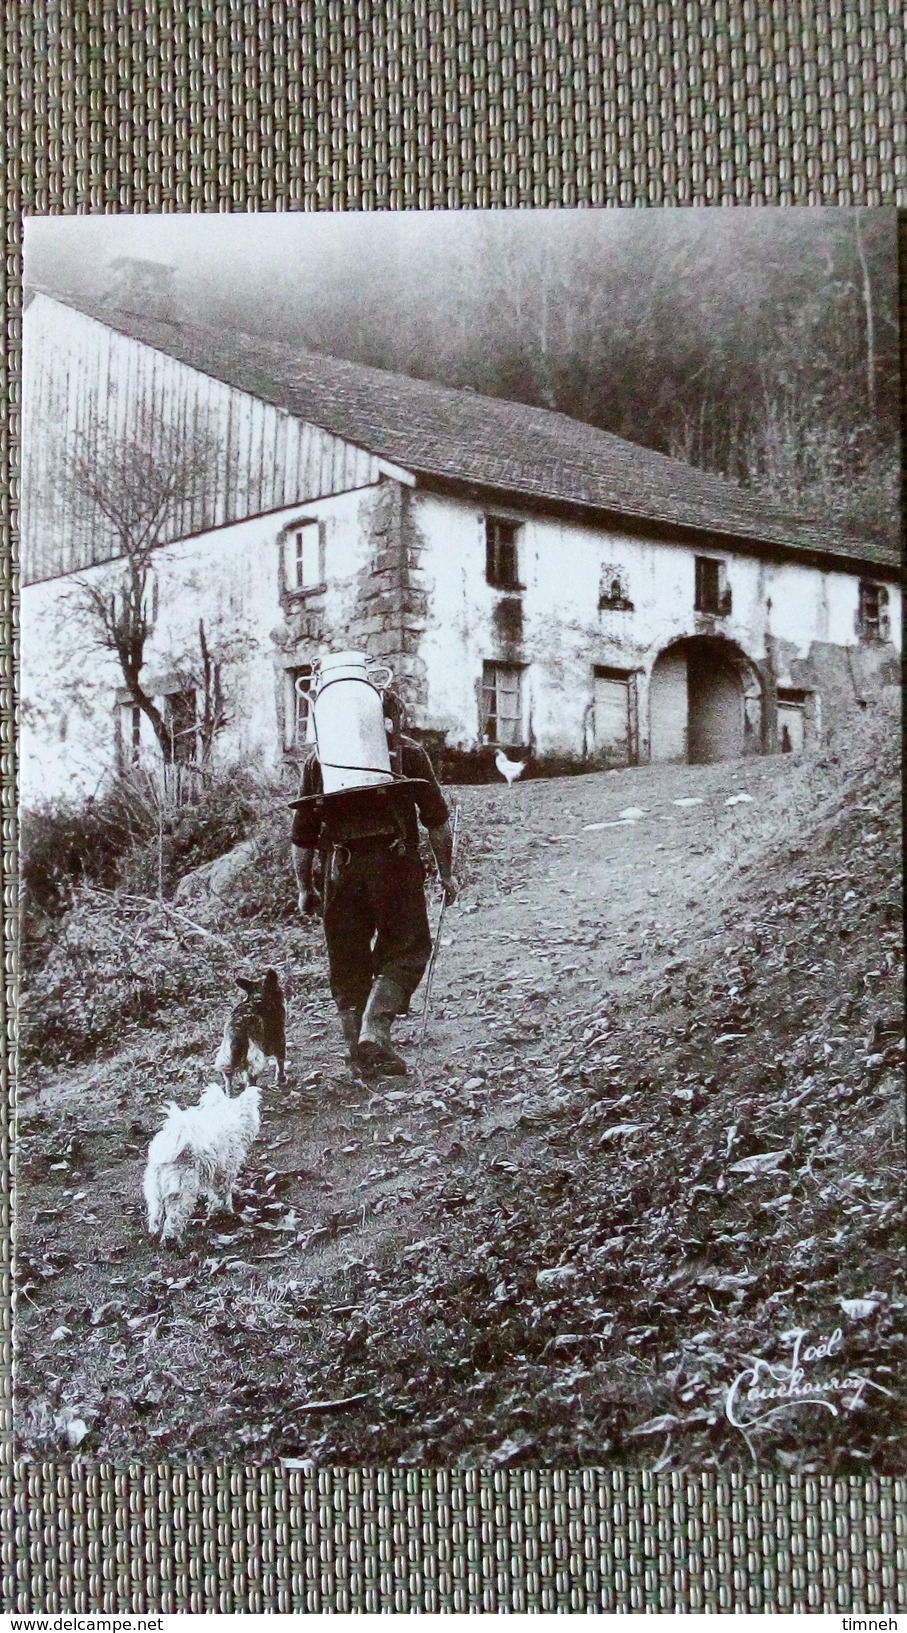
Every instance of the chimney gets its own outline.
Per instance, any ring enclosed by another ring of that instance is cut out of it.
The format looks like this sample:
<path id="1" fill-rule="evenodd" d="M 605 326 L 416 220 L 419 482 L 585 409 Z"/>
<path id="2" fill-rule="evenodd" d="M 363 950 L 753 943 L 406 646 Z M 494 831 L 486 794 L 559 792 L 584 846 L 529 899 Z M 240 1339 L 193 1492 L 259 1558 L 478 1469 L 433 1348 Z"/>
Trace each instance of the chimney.
<path id="1" fill-rule="evenodd" d="M 176 267 L 161 262 L 133 257 L 120 257 L 108 263 L 110 280 L 102 298 L 106 308 L 166 321 L 178 321 L 181 315 L 181 302 L 176 286 Z"/>

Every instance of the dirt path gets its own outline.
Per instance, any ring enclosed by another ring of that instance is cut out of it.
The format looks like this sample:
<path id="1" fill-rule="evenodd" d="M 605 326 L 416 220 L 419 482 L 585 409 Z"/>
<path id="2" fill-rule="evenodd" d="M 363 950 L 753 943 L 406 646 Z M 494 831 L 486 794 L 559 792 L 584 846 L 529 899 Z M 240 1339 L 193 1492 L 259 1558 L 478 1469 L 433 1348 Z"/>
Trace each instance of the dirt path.
<path id="1" fill-rule="evenodd" d="M 37 1451 L 82 1434 L 92 1455 L 213 1455 L 256 1444 L 242 1395 L 265 1386 L 234 1348 L 237 1332 L 288 1335 L 290 1307 L 299 1333 L 292 1354 L 295 1394 L 322 1401 L 327 1335 L 306 1339 L 305 1313 L 326 1316 L 355 1356 L 363 1281 L 376 1285 L 392 1263 L 411 1264 L 427 1238 L 482 1199 L 496 1176 L 518 1173 L 579 1081 L 614 1069 L 617 1033 L 622 1072 L 638 1033 L 641 1066 L 659 1076 L 646 1027 L 654 991 L 691 961 L 710 956 L 720 968 L 727 915 L 792 847 L 802 826 L 834 792 L 837 773 L 781 759 L 711 767 L 669 767 L 462 791 L 461 902 L 446 914 L 427 1037 L 420 1051 L 421 992 L 397 1034 L 414 1067 L 409 1078 L 365 1086 L 346 1071 L 325 980 L 319 927 L 293 926 L 261 947 L 270 962 L 289 958 L 300 972 L 300 993 L 290 1012 L 290 1088 L 265 1093 L 262 1134 L 239 1198 L 238 1218 L 198 1226 L 183 1254 L 162 1252 L 146 1240 L 139 1199 L 145 1149 L 167 1099 L 192 1100 L 208 1077 L 223 1014 L 187 1016 L 164 1030 L 133 1033 L 113 1058 L 67 1072 L 33 1073 L 19 1101 L 19 1427 Z M 214 1355 L 238 1381 L 229 1402 L 209 1402 Z M 282 1390 L 276 1377 L 267 1386 L 277 1416 Z"/>
<path id="2" fill-rule="evenodd" d="M 785 763 L 739 767 L 688 767 L 458 790 L 463 835 L 458 865 L 464 887 L 458 905 L 445 916 L 425 1045 L 421 1047 L 423 990 L 416 994 L 411 1015 L 395 1029 L 413 1072 L 405 1087 L 388 1080 L 368 1091 L 347 1073 L 327 984 L 320 929 L 301 925 L 275 937 L 266 956 L 312 972 L 315 991 L 291 1003 L 288 1042 L 291 1084 L 285 1094 L 265 1093 L 263 1149 L 286 1171 L 330 1173 L 332 1211 L 359 1207 L 376 1150 L 439 1135 L 452 1120 L 438 1100 L 477 1076 L 485 1082 L 457 1100 L 454 1119 L 494 1118 L 497 1099 L 508 1100 L 508 1077 L 520 1075 L 518 1103 L 549 1084 L 551 1043 L 590 1009 L 608 1009 L 696 937 L 707 936 L 750 851 L 790 828 L 793 800 Z M 110 1144 L 115 1159 L 124 1123 L 143 1153 L 168 1099 L 189 1100 L 209 1076 L 222 1015 L 190 1015 L 151 1035 L 136 1028 L 129 1043 L 112 1057 L 64 1071 L 30 1073 L 19 1093 L 19 1130 L 24 1139 L 35 1126 L 78 1123 L 81 1137 Z M 138 1222 L 141 1163 L 129 1165 L 130 1186 L 116 1163 L 105 1173 Z M 294 1197 L 310 1210 L 319 1201 L 310 1188 L 294 1187 Z M 388 1124 L 357 1140 L 356 1123 Z M 742 791 L 754 800 L 728 809 L 724 801 Z M 389 1176 L 372 1184 L 369 1200 L 386 1189 Z M 620 812 L 646 813 L 623 823 Z M 27 1209 L 27 1171 L 20 1189 Z M 702 801 L 678 808 L 675 799 Z"/>

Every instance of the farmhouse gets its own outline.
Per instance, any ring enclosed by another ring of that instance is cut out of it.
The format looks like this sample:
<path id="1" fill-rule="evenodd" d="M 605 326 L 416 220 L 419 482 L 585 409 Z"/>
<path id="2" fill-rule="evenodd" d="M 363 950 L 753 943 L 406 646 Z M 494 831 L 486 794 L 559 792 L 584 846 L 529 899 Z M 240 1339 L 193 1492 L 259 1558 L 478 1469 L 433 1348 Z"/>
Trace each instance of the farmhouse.
<path id="1" fill-rule="evenodd" d="M 711 760 L 809 747 L 833 716 L 870 705 L 879 688 L 896 680 L 900 617 L 897 552 L 879 541 L 838 535 L 818 520 L 782 513 L 724 481 L 562 415 L 388 373 L 250 337 L 110 308 L 78 309 L 39 292 L 25 313 L 21 543 L 22 547 L 22 801 L 93 790 L 115 766 L 161 753 L 113 655 L 94 646 L 72 612 L 74 584 L 114 585 L 119 545 L 110 519 L 75 502 L 60 474 L 97 425 L 204 427 L 214 451 L 202 488 L 175 505 L 155 550 L 141 682 L 169 721 L 172 758 L 190 763 L 200 754 L 203 691 L 216 679 L 218 714 L 213 757 L 273 769 L 298 759 L 305 733 L 306 687 L 312 663 L 325 649 L 360 648 L 391 663 L 414 730 L 439 752 L 476 753 L 485 740 L 532 751 L 541 760 L 608 766 L 667 760 Z"/>

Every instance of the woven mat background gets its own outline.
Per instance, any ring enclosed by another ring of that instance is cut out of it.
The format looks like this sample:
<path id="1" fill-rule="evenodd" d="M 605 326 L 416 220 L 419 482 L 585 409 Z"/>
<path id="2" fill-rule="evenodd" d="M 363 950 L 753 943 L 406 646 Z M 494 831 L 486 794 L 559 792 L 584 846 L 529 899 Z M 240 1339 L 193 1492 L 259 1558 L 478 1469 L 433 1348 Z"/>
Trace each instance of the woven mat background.
<path id="1" fill-rule="evenodd" d="M 222 0 L 4 0 L 0 44 L 7 154 L 2 195 L 4 340 L 0 434 L 0 742 L 7 985 L 12 979 L 14 805 L 12 699 L 22 212 L 779 203 L 907 205 L 904 20 L 894 0 L 609 0 Z M 537 1471 L 324 1470 L 309 1474 L 219 1468 L 15 1466 L 8 1449 L 10 1365 L 8 1127 L 4 1126 L 2 1269 L 5 1458 L 1 1469 L 3 1610 L 454 1610 L 731 1609 L 896 1611 L 907 1601 L 907 1480 Z"/>

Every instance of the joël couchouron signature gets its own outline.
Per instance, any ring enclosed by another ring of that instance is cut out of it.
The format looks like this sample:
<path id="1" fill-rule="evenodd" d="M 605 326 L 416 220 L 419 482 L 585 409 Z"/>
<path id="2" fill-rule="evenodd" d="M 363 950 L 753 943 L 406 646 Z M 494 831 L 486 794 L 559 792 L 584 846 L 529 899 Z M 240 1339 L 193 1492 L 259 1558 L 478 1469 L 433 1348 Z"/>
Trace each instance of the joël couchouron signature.
<path id="1" fill-rule="evenodd" d="M 833 1372 L 829 1375 L 816 1368 L 818 1363 L 833 1362 L 843 1349 L 843 1330 L 837 1326 L 832 1333 L 808 1343 L 809 1329 L 796 1328 L 780 1336 L 790 1345 L 789 1357 L 775 1363 L 758 1356 L 736 1375 L 726 1391 L 725 1414 L 733 1427 L 747 1431 L 793 1409 L 812 1405 L 823 1408 L 836 1417 L 843 1411 L 851 1412 L 859 1407 L 867 1390 L 875 1390 L 890 1396 L 892 1392 L 867 1377 L 849 1372 Z"/>

